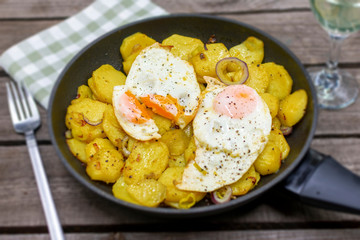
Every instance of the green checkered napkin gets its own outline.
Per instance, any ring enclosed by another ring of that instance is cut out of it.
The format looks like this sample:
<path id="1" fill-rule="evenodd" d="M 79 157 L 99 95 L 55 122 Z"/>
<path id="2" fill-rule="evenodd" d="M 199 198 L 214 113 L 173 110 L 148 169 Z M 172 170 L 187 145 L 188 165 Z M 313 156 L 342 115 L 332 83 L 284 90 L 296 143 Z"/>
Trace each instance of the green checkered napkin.
<path id="1" fill-rule="evenodd" d="M 167 12 L 153 3 L 149 0 L 96 0 L 95 2 L 77 14 L 58 24 L 30 37 L 6 50 L 0 57 L 0 64 L 4 69 L 15 81 L 22 82 L 26 85 L 35 98 L 43 107 L 47 107 L 52 88 L 62 70 L 75 54 L 89 43 L 105 33 L 127 23 L 144 18 L 167 14 Z"/>

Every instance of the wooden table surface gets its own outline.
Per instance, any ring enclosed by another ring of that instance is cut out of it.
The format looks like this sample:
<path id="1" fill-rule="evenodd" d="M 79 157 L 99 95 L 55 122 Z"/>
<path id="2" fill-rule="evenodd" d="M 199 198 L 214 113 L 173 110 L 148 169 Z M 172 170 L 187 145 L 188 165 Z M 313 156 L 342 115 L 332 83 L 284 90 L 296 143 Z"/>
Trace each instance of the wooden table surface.
<path id="1" fill-rule="evenodd" d="M 144 215 L 119 206 L 98 196 L 78 183 L 63 166 L 50 141 L 47 125 L 45 110 L 41 108 L 42 126 L 37 133 L 37 138 L 55 202 L 67 239 L 214 239 L 354 239 L 360 239 L 360 216 L 315 208 L 304 204 L 290 197 L 278 188 L 267 194 L 257 203 L 223 214 L 200 219 L 163 219 Z M 329 46 L 326 34 L 317 23 L 310 10 L 308 1 L 302 0 L 197 0 L 155 0 L 153 1 L 171 13 L 202 13 L 235 19 L 252 25 L 267 32 L 287 45 L 300 59 L 306 67 L 324 64 Z M 31 239 L 49 239 L 46 224 L 23 136 L 14 133 L 6 102 L 5 82 L 9 81 L 8 75 L 0 68 L 0 239 L 6 240 Z M 0 53 L 15 43 L 61 21 L 82 9 L 93 1 L 90 0 L 0 0 Z M 312 143 L 313 148 L 333 156 L 346 167 L 360 175 L 360 99 L 347 109 L 337 111 L 321 111 L 315 138 Z M 350 70 L 360 82 L 360 34 L 358 33 L 345 40 L 340 67 Z"/>

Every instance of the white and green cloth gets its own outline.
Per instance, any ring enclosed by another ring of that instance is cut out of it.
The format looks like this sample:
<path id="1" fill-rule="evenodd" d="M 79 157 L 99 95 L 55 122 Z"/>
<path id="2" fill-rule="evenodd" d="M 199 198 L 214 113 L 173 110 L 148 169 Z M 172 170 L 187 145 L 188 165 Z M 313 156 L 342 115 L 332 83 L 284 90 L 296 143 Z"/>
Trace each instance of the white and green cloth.
<path id="1" fill-rule="evenodd" d="M 36 99 L 43 107 L 47 108 L 51 91 L 60 73 L 73 56 L 88 44 L 105 33 L 127 23 L 145 18 L 167 14 L 165 10 L 154 4 L 149 0 L 96 0 L 84 10 L 60 23 L 30 37 L 6 50 L 0 57 L 0 66 L 16 81 L 24 83 Z"/>

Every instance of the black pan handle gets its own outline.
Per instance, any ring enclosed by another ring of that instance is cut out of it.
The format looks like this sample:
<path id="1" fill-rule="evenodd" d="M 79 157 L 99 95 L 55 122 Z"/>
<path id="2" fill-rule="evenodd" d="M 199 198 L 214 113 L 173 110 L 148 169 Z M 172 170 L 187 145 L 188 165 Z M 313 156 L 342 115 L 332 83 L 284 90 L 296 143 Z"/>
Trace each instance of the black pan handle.
<path id="1" fill-rule="evenodd" d="M 335 210 L 360 214 L 360 177 L 356 175 L 344 167 L 331 157 L 310 149 L 297 169 L 286 179 L 285 184 L 286 189 L 299 197 L 304 202 L 319 207 Z"/>

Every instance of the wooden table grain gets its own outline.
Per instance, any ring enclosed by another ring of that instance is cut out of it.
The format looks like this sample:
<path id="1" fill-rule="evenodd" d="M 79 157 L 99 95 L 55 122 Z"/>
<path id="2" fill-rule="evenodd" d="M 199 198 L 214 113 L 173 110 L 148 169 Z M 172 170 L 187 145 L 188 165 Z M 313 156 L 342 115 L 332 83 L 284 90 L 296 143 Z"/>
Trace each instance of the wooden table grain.
<path id="1" fill-rule="evenodd" d="M 360 216 L 315 208 L 304 204 L 288 196 L 280 189 L 276 188 L 254 203 L 227 213 L 199 219 L 165 219 L 141 214 L 117 205 L 98 196 L 81 185 L 73 178 L 61 163 L 50 141 L 46 119 L 46 111 L 41 108 L 42 126 L 37 133 L 40 149 L 57 209 L 66 234 L 67 239 L 227 239 L 297 239 L 314 239 L 351 240 L 360 239 Z M 216 0 L 152 0 L 171 13 L 201 13 L 235 19 L 252 25 L 267 32 L 287 45 L 300 59 L 306 67 L 323 65 L 325 61 L 329 45 L 326 34 L 317 23 L 310 10 L 308 1 L 302 0 L 236 0 L 232 1 Z M 46 224 L 23 136 L 15 134 L 12 127 L 6 102 L 5 83 L 11 78 L 0 68 L 0 158 L 0 239 L 8 240 L 29 239 L 49 239 Z M 1 0 L 0 5 L 0 53 L 15 43 L 63 20 L 79 11 L 92 2 L 91 0 Z M 321 110 L 315 138 L 312 143 L 313 148 L 333 156 L 346 167 L 360 175 L 360 99 L 345 110 L 333 111 Z M 350 36 L 344 43 L 340 66 L 352 72 L 360 83 L 360 33 Z"/>

